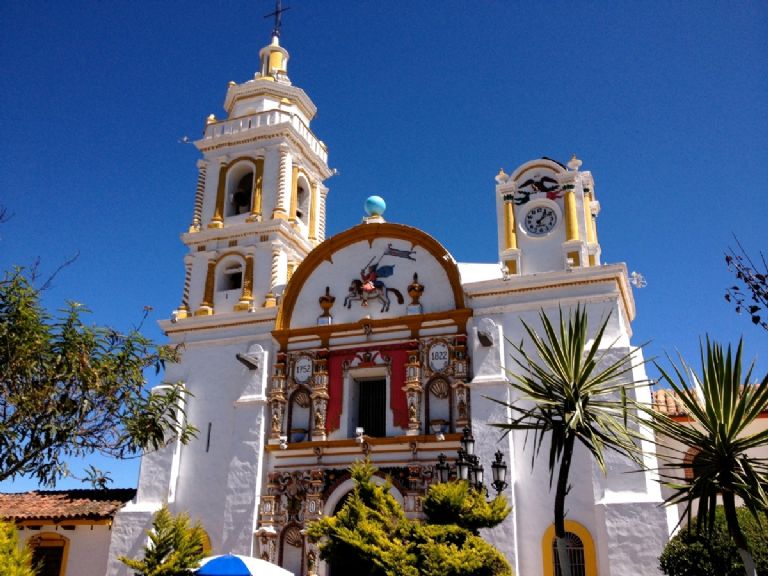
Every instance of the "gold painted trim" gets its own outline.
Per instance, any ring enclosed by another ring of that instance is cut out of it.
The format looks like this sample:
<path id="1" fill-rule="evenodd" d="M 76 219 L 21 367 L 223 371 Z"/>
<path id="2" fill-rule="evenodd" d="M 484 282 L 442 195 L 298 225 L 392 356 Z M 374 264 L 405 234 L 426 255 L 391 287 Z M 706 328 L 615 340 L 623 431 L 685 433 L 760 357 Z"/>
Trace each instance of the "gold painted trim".
<path id="1" fill-rule="evenodd" d="M 80 526 L 87 525 L 111 525 L 112 521 L 112 517 L 102 517 L 93 519 L 83 518 L 72 519 L 62 518 L 54 520 L 53 518 L 27 519 L 20 520 L 15 523 L 18 526 L 26 527 L 31 526 L 51 526 L 74 525 Z"/>
<path id="2" fill-rule="evenodd" d="M 323 158 L 311 149 L 306 140 L 290 125 L 281 124 L 270 126 L 274 127 L 287 128 L 287 130 L 277 130 L 273 132 L 248 138 L 237 139 L 208 146 L 204 145 L 207 140 L 197 142 L 199 150 L 204 153 L 224 148 L 230 148 L 241 145 L 250 144 L 265 140 L 274 140 L 282 137 L 296 146 L 301 149 L 305 160 L 311 164 L 319 174 L 327 174 L 325 178 L 331 177 L 330 170 L 327 165 L 327 160 Z M 318 158 L 321 162 L 314 161 Z"/>
<path id="3" fill-rule="evenodd" d="M 518 249 L 515 225 L 514 206 L 512 201 L 504 201 L 504 214 L 505 236 L 505 247 L 507 250 L 512 249 Z"/>
<path id="4" fill-rule="evenodd" d="M 260 217 L 262 213 L 263 189 L 264 163 L 264 158 L 257 158 L 255 161 L 254 184 L 252 203 L 252 209 L 251 213 L 253 217 Z"/>
<path id="5" fill-rule="evenodd" d="M 592 194 L 589 192 L 584 195 L 583 205 L 584 207 L 584 215 L 588 242 L 592 243 L 596 243 L 596 238 L 595 223 L 592 217 L 590 208 L 592 200 Z"/>
<path id="6" fill-rule="evenodd" d="M 334 253 L 350 245 L 363 241 L 368 241 L 370 246 L 377 238 L 391 238 L 408 242 L 413 246 L 421 246 L 434 257 L 446 273 L 453 292 L 455 309 L 465 309 L 464 294 L 457 265 L 447 250 L 431 236 L 416 228 L 399 224 L 383 223 L 366 223 L 353 227 L 326 240 L 309 253 L 297 269 L 291 281 L 287 285 L 279 309 L 276 321 L 276 331 L 289 329 L 291 317 L 299 295 L 305 282 L 319 265 L 326 261 L 331 261 Z"/>
<path id="7" fill-rule="evenodd" d="M 577 251 L 567 252 L 567 257 L 571 262 L 571 266 L 574 267 L 580 267 L 581 263 L 580 252 Z"/>
<path id="8" fill-rule="evenodd" d="M 566 230 L 566 241 L 570 241 L 579 240 L 578 221 L 577 217 L 575 193 L 575 189 L 570 189 L 566 191 L 564 200 L 565 208 Z"/>
<path id="9" fill-rule="evenodd" d="M 584 547 L 585 569 L 585 576 L 598 576 L 597 561 L 594 542 L 588 529 L 581 524 L 573 520 L 565 519 L 565 530 L 574 534 L 579 537 Z M 543 572 L 544 576 L 555 576 L 553 552 L 553 542 L 555 535 L 555 530 L 554 523 L 547 528 L 542 539 L 542 548 Z"/>
<path id="10" fill-rule="evenodd" d="M 409 444 L 415 442 L 420 443 L 431 444 L 436 442 L 434 435 L 416 435 L 414 436 L 402 435 L 397 436 L 377 437 L 371 437 L 365 436 L 365 441 L 371 446 L 380 446 L 402 444 L 405 450 L 410 450 Z M 289 450 L 310 450 L 316 447 L 331 448 L 339 448 L 356 447 L 355 453 L 360 453 L 360 446 L 355 438 L 343 438 L 345 439 L 309 441 L 288 444 Z M 462 438 L 462 433 L 446 433 L 444 442 L 449 447 L 451 442 L 457 442 Z M 265 448 L 266 451 L 272 452 L 280 449 L 278 444 L 268 444 Z M 442 448 L 434 448 L 433 451 L 442 451 Z"/>
<path id="11" fill-rule="evenodd" d="M 225 197 L 225 191 L 226 175 L 227 169 L 226 165 L 222 164 L 219 167 L 216 202 L 213 218 L 208 225 L 209 228 L 221 228 L 223 225 L 224 201 Z"/>
<path id="12" fill-rule="evenodd" d="M 287 348 L 289 342 L 296 339 L 311 340 L 320 340 L 323 346 L 327 347 L 333 337 L 352 337 L 365 334 L 364 323 L 375 333 L 383 333 L 409 330 L 412 338 L 418 337 L 420 330 L 441 327 L 437 325 L 424 326 L 432 322 L 449 321 L 456 325 L 458 331 L 463 333 L 466 329 L 466 323 L 473 314 L 472 310 L 468 308 L 463 308 L 445 311 L 391 318 L 363 318 L 357 321 L 343 324 L 315 325 L 292 329 L 275 329 L 272 333 L 273 337 L 278 341 L 283 349 Z M 301 269 L 301 265 L 294 274 L 294 278 Z"/>
<path id="13" fill-rule="evenodd" d="M 204 296 L 200 307 L 208 307 L 212 309 L 213 305 L 215 278 L 215 272 L 217 264 L 217 260 L 209 260 L 207 264 L 206 280 L 204 290 Z"/>
<path id="14" fill-rule="evenodd" d="M 44 532 L 30 537 L 27 541 L 27 546 L 33 550 L 36 548 L 63 548 L 61 563 L 59 570 L 59 576 L 65 576 L 67 571 L 69 550 L 70 546 L 70 539 L 58 533 Z"/>
<path id="15" fill-rule="evenodd" d="M 236 322 L 223 322 L 219 324 L 206 325 L 202 326 L 191 326 L 188 324 L 176 324 L 171 328 L 163 329 L 164 334 L 167 335 L 186 332 L 190 332 L 206 330 L 216 330 L 226 328 L 245 326 L 259 324 L 272 323 L 274 320 L 273 316 L 268 318 L 258 319 L 239 320 Z M 199 315 L 196 311 L 195 316 Z"/>

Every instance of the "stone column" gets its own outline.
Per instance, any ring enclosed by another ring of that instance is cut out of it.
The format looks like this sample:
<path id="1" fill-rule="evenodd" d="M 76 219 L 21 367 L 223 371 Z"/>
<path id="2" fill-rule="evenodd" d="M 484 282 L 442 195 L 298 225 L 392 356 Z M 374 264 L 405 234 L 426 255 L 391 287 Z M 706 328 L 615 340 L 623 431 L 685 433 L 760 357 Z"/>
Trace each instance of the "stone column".
<path id="1" fill-rule="evenodd" d="M 292 164 L 288 146 L 282 143 L 279 147 L 280 162 L 279 165 L 279 173 L 276 200 L 274 209 L 272 215 L 272 219 L 288 219 L 285 206 L 286 202 L 286 194 L 290 179 L 290 169 Z"/>
<path id="2" fill-rule="evenodd" d="M 207 162 L 204 160 L 198 160 L 197 165 L 199 171 L 195 197 L 195 201 L 192 222 L 188 230 L 189 233 L 198 232 L 201 228 L 202 210 L 206 180 L 207 168 Z"/>

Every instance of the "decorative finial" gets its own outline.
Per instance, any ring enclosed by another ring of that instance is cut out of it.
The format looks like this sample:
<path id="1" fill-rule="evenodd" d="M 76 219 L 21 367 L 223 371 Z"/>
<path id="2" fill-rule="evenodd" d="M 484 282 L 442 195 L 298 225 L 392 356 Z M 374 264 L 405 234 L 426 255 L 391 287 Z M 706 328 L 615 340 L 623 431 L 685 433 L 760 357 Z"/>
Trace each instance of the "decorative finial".
<path id="1" fill-rule="evenodd" d="M 386 209 L 386 203 L 382 197 L 374 195 L 367 198 L 365 202 L 364 207 L 366 213 L 368 217 L 381 217 Z"/>
<path id="2" fill-rule="evenodd" d="M 508 179 L 508 175 L 505 172 L 503 168 L 500 168 L 498 173 L 495 178 L 495 179 L 498 185 L 504 182 Z"/>
<path id="3" fill-rule="evenodd" d="M 582 164 L 581 160 L 577 158 L 575 154 L 573 154 L 567 165 L 569 169 L 570 169 L 575 172 L 578 171 Z"/>
<path id="4" fill-rule="evenodd" d="M 281 4 L 281 0 L 276 0 L 275 5 L 275 10 L 263 17 L 266 18 L 274 17 L 274 27 L 272 33 L 273 37 L 279 38 L 280 34 L 281 24 L 281 17 L 282 13 L 290 9 L 289 5 L 283 8 Z"/>

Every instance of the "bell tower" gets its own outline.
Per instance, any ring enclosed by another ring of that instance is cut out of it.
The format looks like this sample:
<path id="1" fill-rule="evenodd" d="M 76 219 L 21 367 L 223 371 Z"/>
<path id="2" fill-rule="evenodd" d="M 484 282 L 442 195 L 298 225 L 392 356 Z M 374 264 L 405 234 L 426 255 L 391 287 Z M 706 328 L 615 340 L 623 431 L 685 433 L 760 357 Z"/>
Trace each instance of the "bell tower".
<path id="1" fill-rule="evenodd" d="M 510 176 L 501 169 L 496 178 L 496 191 L 499 255 L 502 265 L 509 276 L 524 275 L 600 265 L 600 246 L 597 239 L 596 219 L 600 207 L 594 196 L 594 183 L 590 172 L 580 172 L 582 161 L 573 156 L 566 166 L 548 158 L 530 161 L 519 167 Z"/>
<path id="2" fill-rule="evenodd" d="M 315 105 L 303 90 L 291 84 L 287 69 L 289 54 L 279 43 L 279 26 L 275 27 L 271 43 L 260 50 L 260 68 L 252 80 L 240 84 L 230 81 L 224 102 L 225 118 L 219 119 L 212 113 L 207 119 L 203 137 L 194 143 L 204 156 L 197 163 L 199 171 L 192 222 L 182 239 L 189 249 L 185 259 L 185 282 L 181 305 L 173 312 L 176 322 L 190 317 L 249 312 L 261 307 L 274 307 L 280 293 L 293 271 L 313 247 L 324 240 L 327 189 L 323 183 L 332 173 L 328 167 L 326 145 L 311 132 L 310 123 L 316 112 Z"/>

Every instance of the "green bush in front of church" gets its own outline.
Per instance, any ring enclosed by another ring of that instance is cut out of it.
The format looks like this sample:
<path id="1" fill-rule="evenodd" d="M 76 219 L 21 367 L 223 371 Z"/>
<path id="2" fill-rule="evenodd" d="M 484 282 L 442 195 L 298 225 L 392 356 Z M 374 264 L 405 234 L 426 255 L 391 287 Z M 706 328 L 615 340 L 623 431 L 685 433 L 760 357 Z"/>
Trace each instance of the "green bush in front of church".
<path id="1" fill-rule="evenodd" d="M 155 515 L 153 520 L 152 529 L 148 531 L 149 542 L 144 548 L 144 555 L 142 559 L 131 559 L 121 556 L 119 560 L 134 570 L 135 576 L 190 576 L 199 565 L 204 555 L 204 548 L 206 540 L 205 532 L 199 523 L 191 526 L 188 514 L 181 514 L 174 517 L 164 505 Z"/>
<path id="2" fill-rule="evenodd" d="M 714 528 L 710 535 L 704 530 L 698 531 L 695 520 L 690 527 L 684 527 L 667 544 L 660 558 L 660 569 L 668 576 L 743 576 L 744 566 L 735 544 L 729 535 L 723 507 L 717 506 Z M 768 516 L 763 513 L 760 525 L 746 508 L 737 508 L 738 521 L 747 540 L 759 575 L 768 574 Z"/>
<path id="3" fill-rule="evenodd" d="M 20 548 L 18 544 L 17 529 L 13 523 L 0 521 L 0 574 L 4 576 L 35 576 L 35 572 L 32 567 L 32 552 L 28 547 Z"/>
<path id="4" fill-rule="evenodd" d="M 427 522 L 422 523 L 408 519 L 398 502 L 389 492 L 391 486 L 377 484 L 371 480 L 375 470 L 369 462 L 355 464 L 351 471 L 356 485 L 342 509 L 334 516 L 320 519 L 309 526 L 308 533 L 311 541 L 320 543 L 321 558 L 331 564 L 335 573 L 380 576 L 508 576 L 513 572 L 501 553 L 477 535 L 478 528 L 495 526 L 506 517 L 510 510 L 502 496 L 488 504 L 482 495 L 464 483 L 437 485 L 431 487 L 423 504 Z"/>

